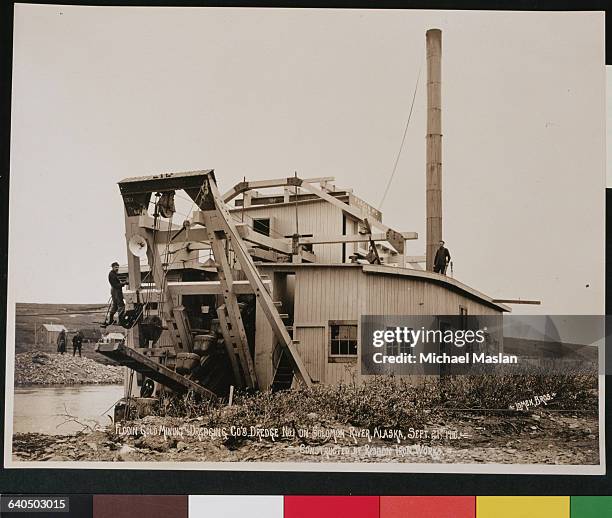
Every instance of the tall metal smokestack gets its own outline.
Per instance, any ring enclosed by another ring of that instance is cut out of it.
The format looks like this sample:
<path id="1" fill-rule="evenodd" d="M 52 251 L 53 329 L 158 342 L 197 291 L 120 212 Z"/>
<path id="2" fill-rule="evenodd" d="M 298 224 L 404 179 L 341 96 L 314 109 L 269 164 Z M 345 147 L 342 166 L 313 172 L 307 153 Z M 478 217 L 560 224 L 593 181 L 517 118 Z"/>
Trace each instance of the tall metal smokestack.
<path id="1" fill-rule="evenodd" d="M 442 238 L 442 143 L 441 120 L 441 46 L 442 34 L 440 29 L 431 29 L 426 32 L 427 78 L 427 124 L 426 147 L 426 270 L 433 271 L 433 263 L 436 251 Z"/>

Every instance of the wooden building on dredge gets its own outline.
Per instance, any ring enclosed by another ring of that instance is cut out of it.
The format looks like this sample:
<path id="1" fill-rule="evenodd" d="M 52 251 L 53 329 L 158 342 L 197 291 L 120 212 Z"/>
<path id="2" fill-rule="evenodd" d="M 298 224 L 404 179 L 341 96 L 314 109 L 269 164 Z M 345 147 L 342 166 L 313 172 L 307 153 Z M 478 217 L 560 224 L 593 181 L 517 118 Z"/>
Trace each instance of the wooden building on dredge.
<path id="1" fill-rule="evenodd" d="M 383 242 L 376 242 L 382 264 L 368 264 L 364 258 L 368 255 L 369 241 L 345 243 L 319 243 L 326 239 L 302 238 L 311 247 L 317 262 L 263 262 L 257 265 L 260 272 L 270 279 L 273 298 L 281 303 L 298 350 L 314 383 L 334 383 L 361 379 L 359 358 L 360 350 L 360 323 L 362 315 L 491 315 L 509 311 L 508 307 L 450 277 L 426 271 L 421 267 L 421 258 L 411 258 L 412 263 L 402 267 L 400 254 Z M 330 236 L 368 235 L 362 225 L 338 206 L 316 197 L 305 197 L 297 202 L 300 234 Z M 296 204 L 293 197 L 268 196 L 254 199 L 243 208 L 242 199 L 232 213 L 241 217 L 253 228 L 269 226 L 271 234 L 290 236 L 295 230 L 295 216 Z M 264 387 L 274 382 L 274 335 L 262 311 L 257 311 L 255 339 L 255 364 L 258 378 Z M 335 198 L 354 207 L 359 207 L 382 223 L 382 214 L 354 195 L 345 191 L 331 191 Z M 404 232 L 404 237 L 417 238 L 416 233 Z M 327 182 L 327 189 L 336 189 Z"/>
<path id="2" fill-rule="evenodd" d="M 337 189 L 331 178 L 301 179 L 296 177 L 241 183 L 223 195 L 218 192 L 212 170 L 125 179 L 120 185 L 126 208 L 126 236 L 129 253 L 126 321 L 122 323 L 128 330 L 126 344 L 99 345 L 99 351 L 136 371 L 140 376 L 130 378 L 133 390 L 147 386 L 147 378 L 173 390 L 206 390 L 209 395 L 225 395 L 231 386 L 281 390 L 297 384 L 329 384 L 364 380 L 359 361 L 362 348 L 360 333 L 362 315 L 496 315 L 509 308 L 452 278 L 422 269 L 423 258 L 406 258 L 404 241 L 419 237 L 413 232 L 399 232 L 383 224 L 382 214 L 346 189 Z M 158 208 L 164 194 L 183 189 L 199 208 L 181 225 L 172 224 L 172 214 Z M 157 191 L 153 210 L 150 200 Z M 263 192 L 282 189 L 264 196 Z"/>
<path id="3" fill-rule="evenodd" d="M 336 187 L 333 178 L 284 178 L 241 182 L 222 194 L 213 170 L 161 174 L 124 180 L 118 183 L 125 207 L 126 241 L 128 251 L 126 307 L 121 323 L 127 330 L 126 344 L 99 344 L 98 351 L 138 373 L 128 377 L 127 393 L 149 396 L 160 390 L 193 391 L 207 397 L 225 396 L 231 387 L 258 389 L 285 389 L 297 384 L 332 383 L 362 380 L 360 326 L 363 315 L 498 315 L 510 309 L 450 277 L 433 272 L 433 255 L 442 236 L 441 189 L 440 30 L 427 32 L 428 94 L 426 229 L 425 257 L 406 257 L 405 241 L 419 238 L 415 232 L 394 230 L 385 224 L 381 213 L 347 188 Z M 181 191 L 193 204 L 187 219 L 178 225 L 175 220 L 174 197 Z"/>

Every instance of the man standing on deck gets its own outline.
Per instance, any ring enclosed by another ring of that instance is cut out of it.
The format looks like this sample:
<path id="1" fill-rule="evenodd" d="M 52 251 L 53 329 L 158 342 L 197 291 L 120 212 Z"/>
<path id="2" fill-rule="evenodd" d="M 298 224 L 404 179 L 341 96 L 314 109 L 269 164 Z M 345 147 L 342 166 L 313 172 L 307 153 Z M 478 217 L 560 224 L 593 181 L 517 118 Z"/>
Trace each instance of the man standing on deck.
<path id="1" fill-rule="evenodd" d="M 108 318 L 108 320 L 104 322 L 103 327 L 113 324 L 115 313 L 118 312 L 118 317 L 119 323 L 121 323 L 125 310 L 125 306 L 122 289 L 127 283 L 120 280 L 118 275 L 119 265 L 117 262 L 113 262 L 108 277 L 109 283 L 111 286 L 111 297 L 112 301 Z"/>
<path id="2" fill-rule="evenodd" d="M 436 253 L 434 260 L 434 272 L 437 273 L 446 274 L 446 270 L 451 258 L 451 256 L 447 248 L 444 247 L 445 242 L 441 240 L 439 243 L 439 247 Z"/>

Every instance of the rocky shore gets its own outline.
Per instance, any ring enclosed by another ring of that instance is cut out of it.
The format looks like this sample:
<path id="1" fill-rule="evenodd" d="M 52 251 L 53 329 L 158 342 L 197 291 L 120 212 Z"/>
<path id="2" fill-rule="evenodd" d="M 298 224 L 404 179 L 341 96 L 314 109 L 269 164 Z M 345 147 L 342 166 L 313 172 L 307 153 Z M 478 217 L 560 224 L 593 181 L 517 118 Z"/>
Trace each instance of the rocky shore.
<path id="1" fill-rule="evenodd" d="M 119 366 L 104 365 L 85 357 L 72 356 L 68 354 L 61 355 L 54 353 L 36 351 L 17 354 L 15 358 L 15 385 L 64 385 L 87 384 L 118 384 L 123 382 L 123 369 Z"/>

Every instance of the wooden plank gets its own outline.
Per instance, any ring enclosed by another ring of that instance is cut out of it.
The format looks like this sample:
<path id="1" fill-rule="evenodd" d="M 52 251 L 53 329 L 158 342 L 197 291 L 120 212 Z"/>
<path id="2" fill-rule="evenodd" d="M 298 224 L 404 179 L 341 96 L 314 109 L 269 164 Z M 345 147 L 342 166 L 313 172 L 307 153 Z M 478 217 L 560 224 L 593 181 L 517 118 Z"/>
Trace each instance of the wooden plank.
<path id="1" fill-rule="evenodd" d="M 199 190 L 206 178 L 210 176 L 214 178 L 214 170 L 198 170 L 193 171 L 164 173 L 141 177 L 132 177 L 121 180 L 118 184 L 122 195 L 136 194 L 140 193 L 161 192 L 173 190 Z"/>
<path id="2" fill-rule="evenodd" d="M 131 238 L 139 232 L 139 216 L 129 216 L 126 209 L 125 214 L 125 225 L 126 231 L 125 235 L 128 261 L 128 285 L 130 290 L 138 290 L 141 285 L 141 273 L 140 258 L 132 254 L 129 248 L 129 242 Z M 140 333 L 139 326 L 135 325 L 129 330 L 127 339 L 129 343 L 136 345 L 140 344 Z M 126 310 L 129 308 L 126 305 Z M 137 302 L 135 299 L 133 302 Z"/>
<path id="3" fill-rule="evenodd" d="M 183 227 L 178 225 L 172 224 L 168 221 L 158 217 L 157 223 L 155 223 L 155 218 L 149 215 L 142 215 L 138 217 L 138 225 L 140 228 L 154 230 L 157 232 L 166 232 L 170 231 L 174 233 L 182 229 Z"/>
<path id="4" fill-rule="evenodd" d="M 282 178 L 280 179 L 275 179 L 259 181 L 240 182 L 233 187 L 221 196 L 224 203 L 227 203 L 241 193 L 249 190 L 270 188 L 279 187 L 283 187 L 289 185 L 288 178 Z M 322 183 L 334 181 L 336 177 L 317 177 L 315 178 L 302 179 L 303 182 L 312 183 Z"/>
<path id="5" fill-rule="evenodd" d="M 324 235 L 309 237 L 300 237 L 299 244 L 325 244 L 348 243 L 354 243 L 376 241 L 387 241 L 387 235 L 382 233 L 377 233 L 375 234 L 364 234 L 342 235 Z M 414 232 L 401 232 L 403 239 L 418 239 L 418 233 Z"/>
<path id="6" fill-rule="evenodd" d="M 179 392 L 183 392 L 192 391 L 202 396 L 212 400 L 218 399 L 218 396 L 208 389 L 166 367 L 154 360 L 142 354 L 135 349 L 126 346 L 120 343 L 115 344 L 96 344 L 95 351 L 119 363 L 139 372 L 173 390 Z"/>
<path id="7" fill-rule="evenodd" d="M 231 268 L 228 261 L 225 248 L 225 239 L 217 235 L 223 227 L 223 221 L 217 214 L 216 210 L 203 211 L 204 222 L 209 234 L 209 240 L 213 249 L 213 253 L 221 286 L 227 320 L 224 335 L 230 339 L 231 346 L 237 349 L 243 370 L 246 386 L 253 388 L 257 388 L 257 379 L 239 307 L 236 296 L 232 290 L 234 280 Z"/>
<path id="8" fill-rule="evenodd" d="M 287 256 L 282 255 L 277 252 L 260 248 L 254 247 L 249 247 L 248 250 L 249 254 L 255 259 L 261 260 L 267 262 L 275 263 L 280 262 Z"/>
<path id="9" fill-rule="evenodd" d="M 540 305 L 542 301 L 538 300 L 515 299 L 492 299 L 492 302 L 496 303 L 511 304 L 521 304 L 536 305 Z"/>
<path id="10" fill-rule="evenodd" d="M 244 387 L 244 381 L 240 371 L 238 361 L 236 357 L 236 352 L 234 346 L 234 341 L 229 331 L 229 316 L 225 305 L 221 305 L 217 310 L 220 326 L 224 339 L 224 343 L 230 362 L 234 376 L 235 383 L 238 388 Z"/>
<path id="11" fill-rule="evenodd" d="M 222 294 L 222 287 L 219 281 L 197 281 L 185 282 L 168 282 L 167 287 L 170 291 L 172 295 L 213 295 Z M 248 281 L 233 281 L 232 288 L 233 293 L 237 295 L 254 293 L 253 289 Z M 149 288 L 139 290 L 141 301 L 148 296 L 159 295 L 160 291 L 156 288 Z M 124 295 L 125 301 L 136 302 L 136 291 L 130 290 L 125 290 Z M 267 285 L 271 284 L 270 279 L 263 282 Z"/>
<path id="12" fill-rule="evenodd" d="M 245 223 L 236 223 L 235 225 L 239 235 L 244 240 L 270 249 L 279 252 L 289 255 L 292 253 L 291 241 L 285 238 L 279 239 L 275 238 L 271 238 L 253 230 Z"/>
<path id="13" fill-rule="evenodd" d="M 178 233 L 178 230 L 170 230 L 170 236 L 168 236 L 168 231 L 162 230 L 158 230 L 155 232 L 156 236 L 156 243 L 163 245 L 167 244 L 169 237 L 171 242 L 172 243 L 181 244 L 187 242 L 207 243 L 208 239 L 206 229 L 200 226 L 195 227 L 191 226 L 188 231 L 185 231 Z"/>

